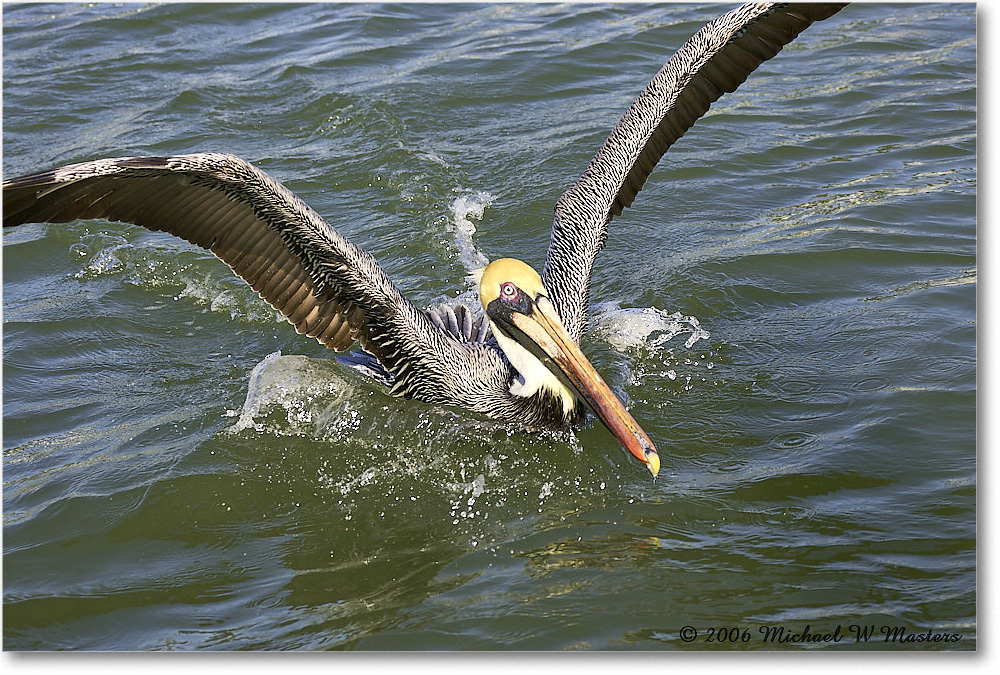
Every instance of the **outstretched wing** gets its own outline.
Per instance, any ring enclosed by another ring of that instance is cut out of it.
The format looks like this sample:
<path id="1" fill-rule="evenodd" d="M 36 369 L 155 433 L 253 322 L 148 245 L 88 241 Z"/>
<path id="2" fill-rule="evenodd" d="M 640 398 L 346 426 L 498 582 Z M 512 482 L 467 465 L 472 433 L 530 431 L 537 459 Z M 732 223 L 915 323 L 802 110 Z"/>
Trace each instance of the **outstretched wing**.
<path id="1" fill-rule="evenodd" d="M 668 148 L 690 128 L 723 93 L 735 91 L 759 65 L 774 56 L 814 21 L 825 19 L 843 8 L 843 4 L 748 3 L 711 21 L 683 45 L 651 81 L 619 122 L 581 177 L 557 200 L 553 228 L 542 280 L 569 333 L 579 341 L 586 320 L 591 272 L 596 256 L 604 245 L 610 220 L 630 206 L 652 170 Z"/>
<path id="2" fill-rule="evenodd" d="M 136 224 L 152 230 L 168 232 L 211 251 L 230 267 L 300 332 L 337 351 L 347 350 L 356 340 L 396 377 L 396 392 L 406 394 L 413 374 L 424 374 L 446 364 L 427 362 L 445 351 L 440 343 L 458 343 L 439 329 L 401 294 L 374 258 L 367 252 L 345 239 L 297 196 L 251 164 L 233 155 L 205 153 L 166 157 L 132 157 L 97 160 L 16 178 L 3 182 L 3 223 L 5 227 L 28 222 L 65 222 L 77 219 L 99 218 Z"/>

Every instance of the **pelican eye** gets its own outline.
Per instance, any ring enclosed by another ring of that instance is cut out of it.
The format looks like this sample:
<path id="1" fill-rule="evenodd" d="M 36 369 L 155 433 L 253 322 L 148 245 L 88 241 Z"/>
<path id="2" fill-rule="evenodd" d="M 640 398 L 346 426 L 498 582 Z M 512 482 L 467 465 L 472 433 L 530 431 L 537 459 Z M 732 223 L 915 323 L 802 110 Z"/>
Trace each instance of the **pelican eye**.
<path id="1" fill-rule="evenodd" d="M 519 289 L 512 282 L 504 282 L 500 288 L 502 300 L 512 302 L 517 302 L 519 294 Z"/>

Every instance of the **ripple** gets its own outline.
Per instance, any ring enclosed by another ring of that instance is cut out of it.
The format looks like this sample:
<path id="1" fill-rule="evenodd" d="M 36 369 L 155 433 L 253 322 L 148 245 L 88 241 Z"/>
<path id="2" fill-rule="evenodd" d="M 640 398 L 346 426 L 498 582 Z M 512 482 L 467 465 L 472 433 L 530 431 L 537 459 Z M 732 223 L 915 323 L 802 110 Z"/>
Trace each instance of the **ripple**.
<path id="1" fill-rule="evenodd" d="M 931 289 L 977 284 L 977 273 L 975 267 L 963 270 L 957 274 L 941 279 L 925 279 L 914 281 L 892 289 L 883 294 L 866 298 L 866 300 L 875 302 L 898 298 Z"/>
<path id="2" fill-rule="evenodd" d="M 859 391 L 872 392 L 879 391 L 887 388 L 890 384 L 889 380 L 885 377 L 873 375 L 869 375 L 853 383 L 853 388 Z"/>
<path id="3" fill-rule="evenodd" d="M 812 444 L 816 442 L 818 435 L 813 433 L 801 432 L 786 432 L 776 436 L 771 439 L 770 443 L 778 446 L 784 449 L 798 449 Z"/>

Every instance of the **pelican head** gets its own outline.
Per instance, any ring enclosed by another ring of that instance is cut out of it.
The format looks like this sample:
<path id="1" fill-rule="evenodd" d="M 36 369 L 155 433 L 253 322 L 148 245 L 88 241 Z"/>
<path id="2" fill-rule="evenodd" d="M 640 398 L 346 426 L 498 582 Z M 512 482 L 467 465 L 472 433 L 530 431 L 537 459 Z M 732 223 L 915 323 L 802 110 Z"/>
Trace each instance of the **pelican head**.
<path id="1" fill-rule="evenodd" d="M 484 269 L 480 278 L 480 298 L 499 345 L 518 374 L 509 391 L 516 396 L 528 397 L 545 388 L 561 400 L 567 417 L 575 407 L 577 399 L 583 400 L 628 451 L 645 464 L 655 477 L 659 471 L 659 459 L 654 445 L 597 372 L 567 332 L 550 300 L 540 277 L 534 269 L 519 260 L 506 258 L 494 261 Z"/>

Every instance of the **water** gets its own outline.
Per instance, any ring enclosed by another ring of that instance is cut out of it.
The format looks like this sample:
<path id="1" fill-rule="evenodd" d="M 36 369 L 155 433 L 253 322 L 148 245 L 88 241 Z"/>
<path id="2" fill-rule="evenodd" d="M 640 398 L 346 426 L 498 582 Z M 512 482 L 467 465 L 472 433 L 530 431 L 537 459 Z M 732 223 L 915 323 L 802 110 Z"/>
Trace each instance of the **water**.
<path id="1" fill-rule="evenodd" d="M 178 240 L 116 223 L 29 224 L 4 234 L 3 261 L 3 643 L 5 649 L 898 649 L 971 649 L 976 647 L 976 19 L 974 5 L 857 5 L 812 28 L 722 101 L 668 153 L 631 209 L 615 221 L 594 275 L 592 322 L 582 346 L 660 448 L 663 467 L 656 482 L 598 425 L 569 436 L 527 434 L 454 410 L 396 400 L 293 331 L 213 257 Z M 648 5 L 4 5 L 4 176 L 105 156 L 219 150 L 242 155 L 272 174 L 378 259 L 409 296 L 424 307 L 472 293 L 469 272 L 484 260 L 514 254 L 541 268 L 556 198 L 579 174 L 627 105 L 676 47 L 725 6 Z M 767 629 L 841 635 L 840 642 L 767 641 Z M 886 642 L 886 632 L 957 635 L 955 642 Z"/>

